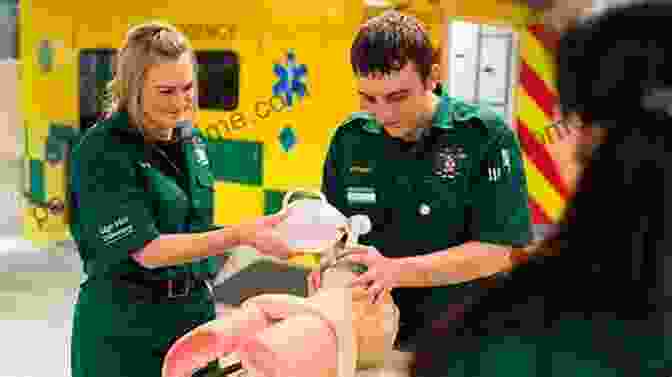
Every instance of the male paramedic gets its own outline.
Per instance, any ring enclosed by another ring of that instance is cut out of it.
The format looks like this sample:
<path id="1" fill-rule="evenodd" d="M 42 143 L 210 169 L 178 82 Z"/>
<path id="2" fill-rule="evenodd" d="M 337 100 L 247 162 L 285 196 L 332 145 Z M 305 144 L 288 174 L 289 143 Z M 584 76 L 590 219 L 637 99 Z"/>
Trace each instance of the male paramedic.
<path id="1" fill-rule="evenodd" d="M 459 307 L 483 293 L 485 280 L 511 268 L 521 249 L 531 241 L 531 228 L 526 183 L 519 145 L 513 132 L 500 117 L 484 107 L 471 105 L 437 92 L 438 65 L 433 62 L 430 38 L 424 26 L 416 18 L 390 10 L 364 23 L 355 38 L 351 51 L 351 64 L 357 79 L 362 112 L 354 113 L 335 130 L 325 161 L 322 188 L 329 202 L 347 215 L 367 214 L 373 224 L 371 232 L 360 238 L 361 246 L 351 249 L 350 259 L 369 267 L 353 284 L 366 286 L 372 301 L 384 290 L 390 290 L 401 314 L 396 346 L 398 350 L 411 352 L 420 329 L 431 328 L 431 321 L 452 304 Z"/>

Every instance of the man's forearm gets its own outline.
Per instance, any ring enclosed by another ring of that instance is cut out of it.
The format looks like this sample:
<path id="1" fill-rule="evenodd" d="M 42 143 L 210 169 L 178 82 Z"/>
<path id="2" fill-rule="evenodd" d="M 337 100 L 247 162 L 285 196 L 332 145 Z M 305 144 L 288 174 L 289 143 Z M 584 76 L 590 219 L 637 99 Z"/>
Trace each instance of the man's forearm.
<path id="1" fill-rule="evenodd" d="M 401 258 L 397 261 L 401 264 L 401 273 L 399 277 L 399 287 L 426 287 L 456 284 L 490 276 L 500 272 L 510 270 L 514 264 L 511 256 L 512 248 L 504 246 L 477 242 L 468 242 L 461 245 L 429 254 L 411 257 Z"/>

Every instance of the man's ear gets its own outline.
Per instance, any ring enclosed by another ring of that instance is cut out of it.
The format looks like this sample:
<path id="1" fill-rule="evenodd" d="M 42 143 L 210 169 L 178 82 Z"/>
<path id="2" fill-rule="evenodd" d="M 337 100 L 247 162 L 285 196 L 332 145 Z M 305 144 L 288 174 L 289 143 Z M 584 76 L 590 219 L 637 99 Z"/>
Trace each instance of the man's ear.
<path id="1" fill-rule="evenodd" d="M 440 80 L 441 79 L 440 74 L 441 74 L 440 65 L 436 63 L 431 65 L 433 66 L 432 67 L 430 76 L 435 82 L 434 84 L 438 83 Z"/>
<path id="2" fill-rule="evenodd" d="M 440 81 L 440 68 L 439 64 L 432 64 L 431 68 L 430 73 L 427 78 L 426 81 L 425 85 L 427 90 L 433 91 L 436 87 L 437 85 Z"/>

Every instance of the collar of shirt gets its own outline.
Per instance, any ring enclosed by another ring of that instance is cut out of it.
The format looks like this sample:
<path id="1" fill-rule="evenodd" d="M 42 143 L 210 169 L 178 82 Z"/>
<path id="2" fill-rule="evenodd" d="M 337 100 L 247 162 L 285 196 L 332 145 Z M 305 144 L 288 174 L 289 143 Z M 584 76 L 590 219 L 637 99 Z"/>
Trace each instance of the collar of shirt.
<path id="1" fill-rule="evenodd" d="M 144 136 L 136 127 L 131 124 L 129 114 L 125 111 L 120 111 L 112 114 L 108 120 L 112 122 L 111 131 L 129 138 L 129 140 L 140 143 L 146 143 Z M 158 145 L 175 144 L 178 140 L 178 133 L 174 131 L 173 137 L 170 141 L 163 143 L 157 143 Z"/>
<path id="2" fill-rule="evenodd" d="M 432 118 L 432 127 L 443 129 L 455 129 L 455 122 L 464 122 L 474 118 L 480 118 L 479 107 L 469 104 L 458 99 L 443 95 Z M 366 118 L 367 122 L 363 125 L 363 129 L 369 132 L 378 134 L 382 133 L 382 126 L 378 123 L 373 115 L 369 113 L 357 113 L 358 117 Z"/>
<path id="3" fill-rule="evenodd" d="M 112 122 L 111 131 L 129 138 L 134 141 L 139 142 L 144 142 L 144 138 L 140 131 L 135 127 L 131 124 L 129 114 L 124 111 L 120 111 L 112 114 L 110 116 L 106 121 Z"/>

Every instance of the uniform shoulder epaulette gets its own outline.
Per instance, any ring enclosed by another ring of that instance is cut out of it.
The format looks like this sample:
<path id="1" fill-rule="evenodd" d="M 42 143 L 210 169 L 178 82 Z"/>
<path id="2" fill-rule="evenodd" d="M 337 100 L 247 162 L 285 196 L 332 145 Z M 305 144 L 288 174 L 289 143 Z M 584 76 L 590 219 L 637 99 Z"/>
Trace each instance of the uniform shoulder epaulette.
<path id="1" fill-rule="evenodd" d="M 452 116 L 457 123 L 468 124 L 478 124 L 485 128 L 485 131 L 489 134 L 494 135 L 509 131 L 510 130 L 503 118 L 487 105 L 473 104 L 460 100 L 453 100 L 451 108 Z M 474 120 L 478 122 L 469 122 Z"/>
<path id="2" fill-rule="evenodd" d="M 456 121 L 466 121 L 470 119 L 479 117 L 479 106 L 469 103 L 465 101 L 460 98 L 452 98 L 450 102 L 450 111 Z"/>
<path id="3" fill-rule="evenodd" d="M 367 112 L 354 112 L 344 120 L 338 128 L 349 130 L 365 130 L 371 132 L 380 132 L 379 127 L 373 115 Z"/>
<path id="4" fill-rule="evenodd" d="M 479 115 L 479 119 L 481 119 L 487 128 L 492 131 L 498 133 L 504 130 L 504 131 L 509 130 L 504 119 L 503 119 L 501 115 L 496 112 L 488 106 L 480 106 L 478 111 Z"/>
<path id="5" fill-rule="evenodd" d="M 484 127 L 489 141 L 499 143 L 501 142 L 508 143 L 517 138 L 514 130 L 508 126 L 502 116 L 487 106 L 479 106 L 478 116 L 479 122 Z"/>

